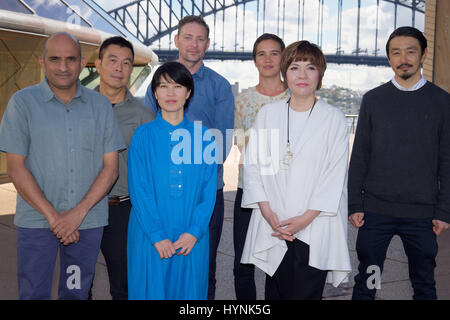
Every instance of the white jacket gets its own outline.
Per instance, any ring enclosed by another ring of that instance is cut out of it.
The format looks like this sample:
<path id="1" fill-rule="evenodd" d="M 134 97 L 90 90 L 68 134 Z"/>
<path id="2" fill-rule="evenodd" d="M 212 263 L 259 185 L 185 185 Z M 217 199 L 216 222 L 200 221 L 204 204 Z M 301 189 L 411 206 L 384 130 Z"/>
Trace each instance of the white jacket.
<path id="1" fill-rule="evenodd" d="M 286 153 L 287 133 L 287 106 L 286 99 L 266 105 L 259 111 L 252 130 L 245 155 L 244 170 L 242 207 L 253 208 L 241 262 L 254 264 L 270 276 L 274 274 L 281 262 L 287 249 L 285 241 L 272 236 L 273 231 L 269 223 L 263 218 L 257 202 L 268 201 L 272 210 L 277 214 L 280 221 L 303 214 L 306 210 L 317 210 L 322 212 L 307 227 L 296 233 L 295 237 L 310 246 L 309 266 L 328 271 L 327 281 L 337 287 L 341 282 L 346 281 L 351 269 L 347 240 L 347 178 L 349 145 L 348 126 L 343 112 L 321 100 L 317 101 L 298 142 L 290 147 L 294 155 L 290 166 L 286 169 L 279 165 Z"/>

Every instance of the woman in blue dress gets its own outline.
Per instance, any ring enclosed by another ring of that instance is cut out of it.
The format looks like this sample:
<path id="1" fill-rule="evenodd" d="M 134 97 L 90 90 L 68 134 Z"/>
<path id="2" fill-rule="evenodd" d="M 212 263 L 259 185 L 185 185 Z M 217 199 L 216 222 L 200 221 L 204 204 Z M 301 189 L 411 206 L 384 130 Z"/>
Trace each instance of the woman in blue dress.
<path id="1" fill-rule="evenodd" d="M 198 123 L 192 123 L 184 117 L 184 110 L 188 105 L 194 89 L 193 79 L 189 71 L 179 62 L 167 62 L 158 68 L 153 77 L 151 87 L 160 111 L 154 121 L 138 127 L 132 139 L 128 155 L 128 180 L 132 209 L 130 217 L 128 233 L 128 277 L 129 299 L 165 299 L 169 300 L 194 299 L 206 299 L 208 286 L 208 263 L 209 241 L 208 226 L 214 206 L 216 193 L 217 179 L 216 146 L 210 133 Z"/>

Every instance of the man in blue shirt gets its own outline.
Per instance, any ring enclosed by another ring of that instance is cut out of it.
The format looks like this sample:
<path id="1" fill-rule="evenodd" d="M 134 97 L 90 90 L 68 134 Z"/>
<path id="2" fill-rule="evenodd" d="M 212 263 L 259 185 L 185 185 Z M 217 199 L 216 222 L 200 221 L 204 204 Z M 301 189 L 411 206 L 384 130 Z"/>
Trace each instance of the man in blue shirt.
<path id="1" fill-rule="evenodd" d="M 223 186 L 223 164 L 231 147 L 232 135 L 234 124 L 234 99 L 229 82 L 223 77 L 203 64 L 203 57 L 209 46 L 209 28 L 205 21 L 199 16 L 187 16 L 179 21 L 177 34 L 174 39 L 175 44 L 179 51 L 178 61 L 187 67 L 194 79 L 194 94 L 185 114 L 189 121 L 200 121 L 209 129 L 217 129 L 215 136 L 219 154 L 218 177 L 218 188 L 215 207 L 210 224 L 210 260 L 208 297 L 209 301 L 215 298 L 215 285 L 216 255 L 221 235 L 224 213 Z M 156 103 L 151 91 L 151 85 L 149 85 L 145 97 L 144 104 L 156 113 Z"/>
<path id="2" fill-rule="evenodd" d="M 20 299 L 50 299 L 54 266 L 58 250 L 60 251 L 60 274 L 58 295 L 60 299 L 87 299 L 101 243 L 103 228 L 108 222 L 107 199 L 106 195 L 118 176 L 118 151 L 126 148 L 110 103 L 104 96 L 82 86 L 78 78 L 84 64 L 78 39 L 67 33 L 58 33 L 48 37 L 39 61 L 46 75 L 41 83 L 16 92 L 9 102 L 0 127 L 0 151 L 6 153 L 8 173 L 18 193 L 17 206 L 14 221 L 18 228 L 17 254 L 18 260 L 18 286 Z"/>

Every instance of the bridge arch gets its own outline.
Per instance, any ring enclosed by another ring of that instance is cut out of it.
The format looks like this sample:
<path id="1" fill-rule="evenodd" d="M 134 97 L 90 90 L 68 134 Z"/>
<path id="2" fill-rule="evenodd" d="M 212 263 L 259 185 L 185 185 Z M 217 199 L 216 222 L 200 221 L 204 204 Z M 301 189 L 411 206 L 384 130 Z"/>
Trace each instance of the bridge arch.
<path id="1" fill-rule="evenodd" d="M 260 15 L 262 20 L 262 33 L 264 31 L 266 7 L 270 1 L 272 5 L 276 2 L 278 6 L 277 34 L 284 38 L 284 25 L 286 9 L 286 0 L 157 0 L 137 0 L 108 11 L 112 17 L 131 32 L 139 40 L 148 46 L 153 45 L 158 41 L 177 30 L 178 20 L 187 15 L 199 15 L 203 17 L 214 15 L 214 24 L 212 28 L 214 35 L 210 37 L 213 43 L 206 58 L 233 59 L 243 60 L 252 59 L 248 52 L 244 51 L 244 44 L 241 52 L 238 52 L 238 20 L 245 27 L 245 8 L 248 3 L 256 3 L 256 29 L 260 24 Z M 356 64 L 383 65 L 387 64 L 386 58 L 377 57 L 379 49 L 377 44 L 378 34 L 378 9 L 381 2 L 392 3 L 394 12 L 394 27 L 397 27 L 397 11 L 399 7 L 408 8 L 412 13 L 411 25 L 415 26 L 415 18 L 416 12 L 425 13 L 425 0 L 376 0 L 377 8 L 376 32 L 374 36 L 375 42 L 375 49 L 371 56 L 366 50 L 360 48 L 360 12 L 362 3 L 369 0 L 357 0 L 358 15 L 356 35 L 356 46 L 350 56 L 355 56 L 356 60 L 348 56 L 345 60 L 339 58 L 343 54 L 341 46 L 342 32 L 342 16 L 343 0 L 336 0 L 338 15 L 338 24 L 336 30 L 336 53 L 331 60 L 339 60 L 343 63 L 350 63 L 354 60 Z M 298 0 L 298 27 L 297 38 L 303 38 L 304 10 L 305 1 L 318 3 L 317 36 L 317 44 L 322 45 L 323 31 L 323 16 L 324 0 Z M 234 42 L 234 50 L 224 52 L 224 38 L 225 28 L 229 31 L 229 26 L 225 26 L 225 13 L 235 8 L 234 29 L 235 33 Z M 216 15 L 222 11 L 222 50 L 216 50 Z M 171 51 L 169 38 L 169 49 L 153 49 L 163 60 L 168 59 Z M 244 15 L 238 17 L 238 8 L 243 8 Z M 244 43 L 245 35 L 244 29 L 239 37 Z M 302 24 L 302 37 L 299 36 L 300 24 Z M 279 32 L 279 25 L 282 24 L 281 32 Z M 303 10 L 299 9 L 302 3 Z"/>

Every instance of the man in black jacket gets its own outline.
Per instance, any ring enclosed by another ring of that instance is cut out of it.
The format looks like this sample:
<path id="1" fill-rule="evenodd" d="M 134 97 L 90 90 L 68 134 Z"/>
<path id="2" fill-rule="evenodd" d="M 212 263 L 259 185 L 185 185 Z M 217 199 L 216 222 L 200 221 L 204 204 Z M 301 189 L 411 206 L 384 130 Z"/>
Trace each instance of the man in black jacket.
<path id="1" fill-rule="evenodd" d="M 353 291 L 353 299 L 374 299 L 379 283 L 374 283 L 371 275 L 374 270 L 382 271 L 387 249 L 393 236 L 398 235 L 402 240 L 409 265 L 409 274 L 414 292 L 413 299 L 437 299 L 434 276 L 435 260 L 438 248 L 436 238 L 442 231 L 448 229 L 450 218 L 450 94 L 424 79 L 421 73 L 421 66 L 427 54 L 427 41 L 420 31 L 411 27 L 400 27 L 391 34 L 386 46 L 389 62 L 395 74 L 392 80 L 366 93 L 362 101 L 350 164 L 348 185 L 349 197 L 349 221 L 359 230 L 356 245 L 356 250 L 360 261 Z"/>

